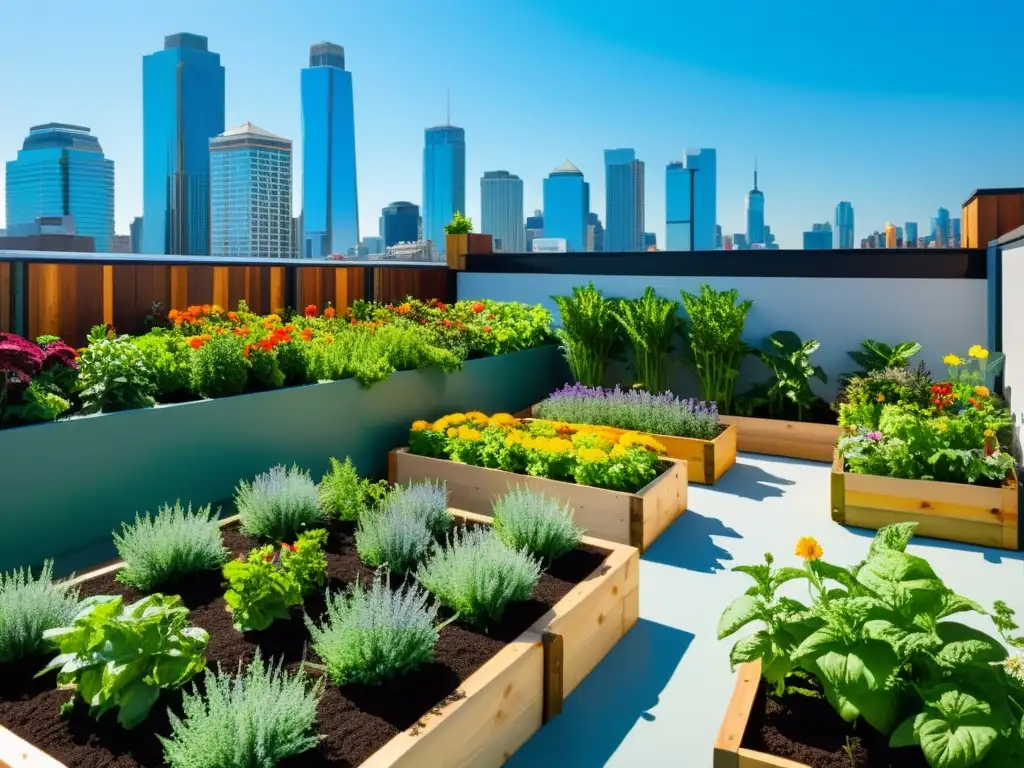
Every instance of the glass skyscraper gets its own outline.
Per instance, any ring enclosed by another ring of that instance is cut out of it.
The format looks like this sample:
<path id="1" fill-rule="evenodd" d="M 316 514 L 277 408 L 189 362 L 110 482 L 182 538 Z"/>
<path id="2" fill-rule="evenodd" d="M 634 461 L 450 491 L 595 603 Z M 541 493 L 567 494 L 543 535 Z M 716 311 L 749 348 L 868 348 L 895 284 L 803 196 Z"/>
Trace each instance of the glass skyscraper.
<path id="1" fill-rule="evenodd" d="M 950 236 L 950 222 L 949 211 L 941 207 L 937 209 L 937 215 L 931 219 L 931 235 L 936 247 L 947 247 Z"/>
<path id="2" fill-rule="evenodd" d="M 673 161 L 666 166 L 666 228 L 665 251 L 690 251 L 692 247 L 692 228 L 691 215 L 695 213 L 695 206 L 691 207 L 691 190 L 695 190 L 696 178 L 691 178 L 692 171 L 687 169 L 681 161 Z"/>
<path id="3" fill-rule="evenodd" d="M 130 225 L 131 249 L 132 253 L 142 253 L 143 217 L 139 216 L 134 218 Z"/>
<path id="4" fill-rule="evenodd" d="M 432 241 L 438 254 L 445 254 L 445 225 L 449 224 L 456 212 L 466 213 L 465 131 L 461 128 L 449 125 L 426 128 L 423 161 L 423 238 Z"/>
<path id="5" fill-rule="evenodd" d="M 588 214 L 587 235 L 587 249 L 594 252 L 605 252 L 605 232 L 604 227 L 598 214 L 592 212 Z"/>
<path id="6" fill-rule="evenodd" d="M 503 170 L 485 172 L 481 180 L 481 232 L 492 236 L 495 252 L 522 253 L 526 250 L 526 235 L 523 204 L 523 183 L 520 177 Z"/>
<path id="7" fill-rule="evenodd" d="M 164 49 L 143 57 L 143 185 L 144 211 L 143 252 L 151 254 L 208 255 L 210 251 L 210 168 L 209 141 L 225 131 L 225 72 L 218 53 L 209 51 L 207 37 L 182 32 L 165 37 Z"/>
<path id="8" fill-rule="evenodd" d="M 419 206 L 405 201 L 397 201 L 383 208 L 379 223 L 379 232 L 385 248 L 402 243 L 413 243 L 419 241 L 421 236 L 421 223 Z"/>
<path id="9" fill-rule="evenodd" d="M 633 149 L 604 150 L 606 207 L 605 228 L 605 249 L 610 252 L 635 252 L 644 251 L 645 211 L 645 199 L 644 162 L 637 160 Z"/>
<path id="10" fill-rule="evenodd" d="M 6 214 L 7 228 L 12 230 L 21 225 L 33 225 L 38 218 L 70 216 L 74 218 L 76 235 L 93 237 L 96 253 L 111 252 L 114 229 L 114 162 L 106 158 L 97 137 L 90 134 L 90 128 L 60 123 L 50 123 L 31 127 L 16 159 L 6 163 Z"/>
<path id="11" fill-rule="evenodd" d="M 852 204 L 846 201 L 841 201 L 836 205 L 833 232 L 833 246 L 838 249 L 849 249 L 854 247 L 854 210 Z"/>
<path id="12" fill-rule="evenodd" d="M 816 223 L 812 225 L 812 230 L 803 232 L 803 250 L 828 250 L 833 248 L 833 227 L 827 222 L 823 223 Z"/>
<path id="13" fill-rule="evenodd" d="M 906 222 L 904 227 L 905 235 L 905 246 L 911 248 L 917 248 L 918 232 L 918 226 L 916 222 Z"/>
<path id="14" fill-rule="evenodd" d="M 684 166 L 694 172 L 693 184 L 694 194 L 694 221 L 692 230 L 695 250 L 713 250 L 717 247 L 716 236 L 717 212 L 717 150 L 709 148 L 687 149 L 684 155 Z"/>
<path id="15" fill-rule="evenodd" d="M 307 258 L 323 258 L 335 253 L 343 255 L 356 252 L 359 246 L 358 204 L 352 76 L 345 68 L 344 47 L 323 41 L 310 47 L 309 66 L 301 71 L 301 91 L 303 146 L 302 198 L 303 234 L 302 255 Z"/>
<path id="16" fill-rule="evenodd" d="M 762 191 L 757 188 L 757 171 L 755 166 L 754 175 L 754 187 L 747 195 L 746 202 L 747 241 L 750 246 L 757 244 L 765 244 L 764 196 Z"/>
<path id="17" fill-rule="evenodd" d="M 211 254 L 220 257 L 270 258 L 292 258 L 294 254 L 292 239 L 292 142 L 247 122 L 210 140 L 211 176 Z"/>
<path id="18" fill-rule="evenodd" d="M 544 238 L 565 239 L 567 251 L 586 252 L 588 215 L 590 211 L 590 193 L 589 186 L 580 170 L 568 160 L 553 170 L 543 182 L 544 218 Z M 606 251 L 608 244 L 606 227 L 605 234 Z"/>

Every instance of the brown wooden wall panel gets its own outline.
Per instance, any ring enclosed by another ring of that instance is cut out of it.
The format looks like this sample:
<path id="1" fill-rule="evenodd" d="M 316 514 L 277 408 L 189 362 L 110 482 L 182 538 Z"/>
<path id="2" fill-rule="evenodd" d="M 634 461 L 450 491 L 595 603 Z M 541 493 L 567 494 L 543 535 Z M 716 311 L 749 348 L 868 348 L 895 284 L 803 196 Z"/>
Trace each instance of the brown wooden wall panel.
<path id="1" fill-rule="evenodd" d="M 33 339 L 41 335 L 59 335 L 60 266 L 53 264 L 34 264 L 29 264 L 28 317 L 28 336 Z"/>
<path id="2" fill-rule="evenodd" d="M 961 243 L 964 248 L 986 248 L 989 242 L 1024 224 L 1024 194 L 1014 192 L 999 194 L 988 193 L 976 195 L 962 207 Z"/>
<path id="3" fill-rule="evenodd" d="M 419 300 L 442 299 L 447 298 L 448 276 L 446 268 L 430 269 L 382 269 L 375 269 L 374 283 L 376 300 L 385 303 L 398 303 L 410 296 Z"/>
<path id="4" fill-rule="evenodd" d="M 139 273 L 152 268 L 144 266 L 132 266 L 118 265 L 113 267 L 113 318 L 112 323 L 118 333 L 133 333 L 141 324 L 141 318 L 139 314 L 139 305 L 145 302 L 144 298 L 140 301 L 138 295 Z"/>
<path id="5" fill-rule="evenodd" d="M 82 344 L 93 326 L 104 323 L 103 265 L 61 265 L 59 321 L 59 330 L 58 335 L 74 345 Z"/>
<path id="6" fill-rule="evenodd" d="M 11 298 L 12 293 L 11 284 L 11 265 L 8 263 L 0 263 L 0 332 L 12 332 L 13 328 Z"/>
<path id="7" fill-rule="evenodd" d="M 198 267 L 190 266 L 188 270 L 188 305 L 200 306 L 214 303 L 214 268 L 202 266 Z"/>

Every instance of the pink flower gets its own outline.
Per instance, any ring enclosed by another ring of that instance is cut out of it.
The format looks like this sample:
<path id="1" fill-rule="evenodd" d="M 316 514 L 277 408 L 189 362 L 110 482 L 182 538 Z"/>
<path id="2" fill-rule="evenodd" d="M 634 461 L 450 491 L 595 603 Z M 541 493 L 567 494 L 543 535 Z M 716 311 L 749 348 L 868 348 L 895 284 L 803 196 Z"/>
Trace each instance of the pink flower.
<path id="1" fill-rule="evenodd" d="M 883 437 L 882 433 L 878 431 L 871 431 L 864 436 L 869 440 L 875 442 L 882 441 Z"/>

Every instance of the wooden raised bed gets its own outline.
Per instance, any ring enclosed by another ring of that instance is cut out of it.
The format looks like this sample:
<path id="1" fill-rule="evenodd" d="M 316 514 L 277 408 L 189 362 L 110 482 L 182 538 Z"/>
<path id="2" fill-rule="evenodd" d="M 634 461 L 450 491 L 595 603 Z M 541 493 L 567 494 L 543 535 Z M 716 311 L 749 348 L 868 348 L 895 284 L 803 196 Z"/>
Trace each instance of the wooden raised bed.
<path id="1" fill-rule="evenodd" d="M 471 675 L 460 688 L 461 697 L 427 712 L 415 726 L 399 734 L 362 763 L 360 768 L 421 768 L 425 766 L 469 768 L 491 768 L 507 761 L 542 725 L 561 711 L 564 700 L 639 619 L 639 552 L 633 547 L 586 536 L 582 543 L 610 551 L 602 566 L 578 585 L 527 630 Z M 0 726 L 0 768 L 69 768 L 7 730 Z M 491 518 L 453 509 L 457 517 L 488 525 Z M 119 562 L 74 579 L 82 582 L 123 566 Z M 238 518 L 228 518 L 222 524 L 229 524 Z"/>
<path id="2" fill-rule="evenodd" d="M 395 484 L 434 479 L 446 482 L 451 507 L 486 516 L 490 515 L 494 500 L 508 491 L 510 487 L 523 486 L 573 507 L 575 519 L 589 534 L 601 539 L 637 547 L 642 553 L 687 508 L 688 486 L 686 462 L 668 459 L 665 471 L 637 493 L 614 491 L 486 468 L 412 454 L 404 447 L 389 453 L 389 480 Z"/>
<path id="3" fill-rule="evenodd" d="M 872 529 L 899 522 L 917 522 L 916 535 L 1012 550 L 1018 550 L 1018 482 L 1013 472 L 1000 487 L 932 481 L 913 480 L 845 472 L 843 457 L 835 450 L 831 478 L 831 513 L 833 520 L 841 524 Z"/>
<path id="4" fill-rule="evenodd" d="M 817 461 L 830 462 L 836 444 L 840 435 L 840 427 L 836 425 L 737 416 L 721 415 L 720 423 L 737 426 L 738 432 L 738 451 Z"/>

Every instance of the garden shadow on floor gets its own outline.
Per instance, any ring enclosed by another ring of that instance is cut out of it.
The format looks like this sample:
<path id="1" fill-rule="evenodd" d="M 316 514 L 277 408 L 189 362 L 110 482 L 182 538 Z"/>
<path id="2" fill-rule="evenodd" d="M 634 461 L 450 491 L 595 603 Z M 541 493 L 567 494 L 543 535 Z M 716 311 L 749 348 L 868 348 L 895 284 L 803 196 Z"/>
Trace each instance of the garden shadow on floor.
<path id="1" fill-rule="evenodd" d="M 1005 560 L 1023 562 L 1024 558 L 1024 552 L 986 547 L 977 545 L 915 535 L 911 542 L 912 545 L 939 549 L 945 549 L 980 554 L 987 563 L 999 564 Z M 850 526 L 843 526 L 847 530 L 856 535 L 871 540 L 877 535 L 877 530 Z"/>
<path id="2" fill-rule="evenodd" d="M 722 562 L 734 560 L 732 554 L 711 539 L 716 536 L 739 539 L 744 538 L 741 534 L 718 519 L 689 510 L 668 527 L 641 557 L 645 560 L 702 573 L 715 573 L 728 568 Z"/>
<path id="3" fill-rule="evenodd" d="M 657 717 L 649 711 L 659 704 L 660 697 L 694 638 L 694 634 L 641 618 L 636 625 L 567 699 L 562 713 L 550 722 L 516 753 L 506 765 L 512 768 L 535 768 L 539 766 L 557 766 L 561 768 L 592 768 L 606 764 L 639 720 L 654 721 Z"/>
<path id="4" fill-rule="evenodd" d="M 734 466 L 729 469 L 716 485 L 710 486 L 709 490 L 720 492 L 756 501 L 763 501 L 769 498 L 781 498 L 786 494 L 785 487 L 795 485 L 795 481 L 774 474 L 755 464 L 737 462 Z"/>

